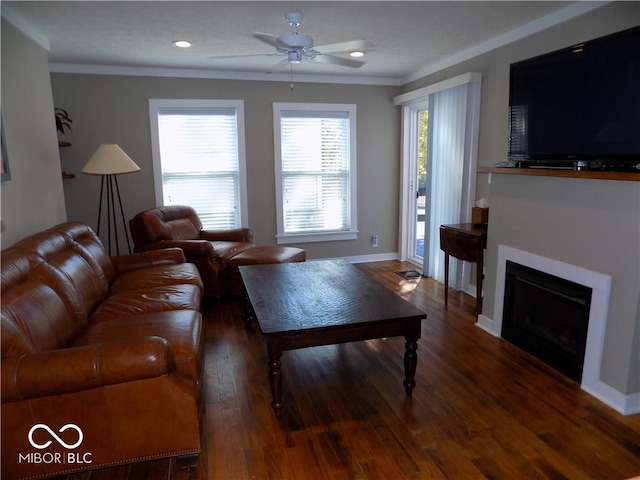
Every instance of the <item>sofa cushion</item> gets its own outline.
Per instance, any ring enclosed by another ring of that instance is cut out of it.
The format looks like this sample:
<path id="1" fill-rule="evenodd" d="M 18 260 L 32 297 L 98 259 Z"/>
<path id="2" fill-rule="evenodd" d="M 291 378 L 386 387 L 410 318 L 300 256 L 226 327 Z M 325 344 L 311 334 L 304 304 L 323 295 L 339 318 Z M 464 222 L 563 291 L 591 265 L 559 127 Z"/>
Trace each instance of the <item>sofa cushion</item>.
<path id="1" fill-rule="evenodd" d="M 111 258 L 107 253 L 102 244 L 99 238 L 88 225 L 78 222 L 70 222 L 55 226 L 51 230 L 58 232 L 67 239 L 67 247 L 82 256 L 91 266 L 94 270 L 95 275 L 103 279 L 107 284 L 111 284 L 116 275 Z"/>
<path id="2" fill-rule="evenodd" d="M 27 353 L 62 348 L 68 345 L 76 335 L 84 329 L 85 321 L 78 321 L 78 316 L 70 315 L 61 296 L 48 285 L 33 276 L 31 268 L 34 263 L 39 264 L 38 259 L 18 249 L 10 249 L 2 252 L 1 260 L 2 268 L 1 281 L 2 295 L 2 356 L 14 356 Z"/>
<path id="3" fill-rule="evenodd" d="M 201 313 L 191 310 L 177 310 L 117 318 L 97 323 L 92 322 L 85 332 L 76 339 L 73 346 L 83 346 L 117 341 L 123 339 L 131 339 L 157 336 L 165 339 L 168 343 L 173 354 L 178 373 L 196 383 L 200 382 L 202 360 Z"/>
<path id="4" fill-rule="evenodd" d="M 130 292 L 136 290 L 152 289 L 158 287 L 170 285 L 182 285 L 187 284 L 196 286 L 201 288 L 201 282 L 197 268 L 192 263 L 183 263 L 179 264 L 156 265 L 125 272 L 119 275 L 111 286 L 110 294 L 115 294 L 123 292 Z"/>
<path id="5" fill-rule="evenodd" d="M 58 295 L 50 288 L 43 284 L 32 282 L 26 282 L 2 296 L 2 319 L 1 324 L 2 356 L 17 356 L 22 354 L 63 348 L 69 345 L 81 330 L 74 321 L 73 317 L 67 314 L 65 305 Z"/>
<path id="6" fill-rule="evenodd" d="M 96 261 L 90 256 L 79 255 L 76 243 L 68 236 L 61 232 L 66 228 L 73 229 L 76 224 L 69 223 L 30 236 L 15 244 L 12 249 L 23 253 L 30 261 L 30 268 L 29 277 L 34 280 L 48 285 L 63 299 L 69 313 L 73 315 L 76 323 L 83 329 L 88 317 L 97 305 L 108 295 L 110 279 L 105 276 Z"/>
<path id="7" fill-rule="evenodd" d="M 171 239 L 188 240 L 199 239 L 199 230 L 195 226 L 189 219 L 185 218 L 173 220 L 167 222 L 166 224 L 169 231 L 169 235 Z"/>
<path id="8" fill-rule="evenodd" d="M 200 287 L 195 285 L 166 285 L 146 290 L 122 291 L 111 295 L 99 305 L 88 321 L 92 324 L 123 317 L 129 317 L 142 314 L 178 310 L 191 310 L 196 305 L 200 305 L 202 296 Z"/>

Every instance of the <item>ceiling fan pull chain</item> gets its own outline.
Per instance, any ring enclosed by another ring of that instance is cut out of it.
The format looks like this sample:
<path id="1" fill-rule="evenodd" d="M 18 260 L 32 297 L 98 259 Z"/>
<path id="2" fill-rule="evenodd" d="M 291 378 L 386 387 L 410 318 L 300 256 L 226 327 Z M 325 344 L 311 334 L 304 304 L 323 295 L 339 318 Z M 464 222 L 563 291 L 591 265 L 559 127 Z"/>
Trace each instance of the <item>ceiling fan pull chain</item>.
<path id="1" fill-rule="evenodd" d="M 293 75 L 293 63 L 290 63 L 290 90 L 292 91 L 294 90 Z"/>

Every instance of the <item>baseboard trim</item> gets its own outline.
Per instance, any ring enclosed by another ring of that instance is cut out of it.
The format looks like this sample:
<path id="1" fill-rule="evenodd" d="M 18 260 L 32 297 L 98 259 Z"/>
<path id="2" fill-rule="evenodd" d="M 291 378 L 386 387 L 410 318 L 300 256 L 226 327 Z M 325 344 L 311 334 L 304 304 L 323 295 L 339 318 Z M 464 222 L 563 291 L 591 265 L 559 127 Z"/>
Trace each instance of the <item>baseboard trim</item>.
<path id="1" fill-rule="evenodd" d="M 346 260 L 350 263 L 359 263 L 374 262 L 394 260 L 399 260 L 399 256 L 398 252 L 388 252 L 390 253 L 374 254 L 368 255 L 348 256 L 340 257 L 324 258 L 324 260 L 335 259 L 340 258 Z"/>
<path id="2" fill-rule="evenodd" d="M 501 337 L 500 332 L 495 332 L 495 325 L 492 319 L 482 314 L 479 313 L 476 325 L 478 327 L 490 334 L 496 337 Z"/>
<path id="3" fill-rule="evenodd" d="M 589 387 L 581 386 L 583 390 L 615 410 L 619 413 L 626 416 L 640 413 L 640 392 L 629 394 L 623 394 L 610 386 L 602 382 L 600 382 L 594 387 Z"/>

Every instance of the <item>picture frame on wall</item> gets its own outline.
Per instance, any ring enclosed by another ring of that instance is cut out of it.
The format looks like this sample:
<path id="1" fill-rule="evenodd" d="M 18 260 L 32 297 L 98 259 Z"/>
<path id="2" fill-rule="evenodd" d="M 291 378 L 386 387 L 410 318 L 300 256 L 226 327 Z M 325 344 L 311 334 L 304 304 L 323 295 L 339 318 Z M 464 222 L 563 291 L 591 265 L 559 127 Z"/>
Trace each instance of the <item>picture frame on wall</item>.
<path id="1" fill-rule="evenodd" d="M 0 152 L 1 157 L 0 160 L 0 182 L 2 182 L 10 180 L 10 174 L 9 165 L 6 147 L 4 128 L 1 115 L 0 116 L 0 141 L 1 145 Z"/>

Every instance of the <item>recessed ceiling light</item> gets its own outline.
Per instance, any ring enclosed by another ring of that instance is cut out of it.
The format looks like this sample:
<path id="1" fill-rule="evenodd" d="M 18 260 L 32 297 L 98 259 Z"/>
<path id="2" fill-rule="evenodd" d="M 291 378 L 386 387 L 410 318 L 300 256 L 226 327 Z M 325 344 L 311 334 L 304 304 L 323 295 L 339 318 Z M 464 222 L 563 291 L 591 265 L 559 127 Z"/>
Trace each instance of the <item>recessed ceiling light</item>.
<path id="1" fill-rule="evenodd" d="M 191 44 L 189 41 L 183 40 L 177 40 L 173 42 L 172 43 L 176 46 L 182 48 L 187 48 L 191 46 Z"/>
<path id="2" fill-rule="evenodd" d="M 350 56 L 355 57 L 362 57 L 364 56 L 364 52 L 360 51 L 354 51 L 350 53 Z"/>

